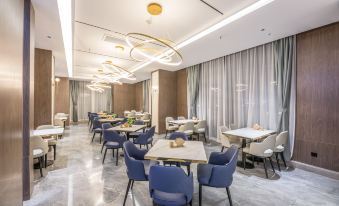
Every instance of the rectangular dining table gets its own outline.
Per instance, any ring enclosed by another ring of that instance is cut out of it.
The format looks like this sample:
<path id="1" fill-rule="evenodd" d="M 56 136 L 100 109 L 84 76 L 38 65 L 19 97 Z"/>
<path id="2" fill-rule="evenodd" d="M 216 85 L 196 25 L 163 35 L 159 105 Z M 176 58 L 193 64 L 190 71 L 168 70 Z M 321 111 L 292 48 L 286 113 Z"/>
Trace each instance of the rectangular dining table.
<path id="1" fill-rule="evenodd" d="M 124 118 L 111 118 L 113 119 L 109 118 L 105 118 L 107 119 L 99 119 L 99 122 L 102 123 L 115 123 L 120 122 L 124 120 Z"/>
<path id="2" fill-rule="evenodd" d="M 59 128 L 47 129 L 37 130 L 33 130 L 33 135 L 36 136 L 42 136 L 57 135 L 62 135 L 64 131 L 64 128 L 62 127 L 57 127 Z"/>
<path id="3" fill-rule="evenodd" d="M 133 125 L 130 127 L 123 127 L 120 125 L 107 129 L 109 130 L 113 130 L 117 132 L 125 132 L 127 137 L 128 140 L 129 138 L 129 133 L 136 132 L 138 131 L 146 128 L 146 125 Z"/>
<path id="4" fill-rule="evenodd" d="M 247 140 L 251 141 L 250 142 L 254 141 L 259 140 L 268 136 L 277 133 L 273 130 L 258 130 L 251 128 L 241 128 L 239 129 L 231 130 L 223 132 L 224 135 L 234 137 L 241 138 L 242 140 L 242 148 L 246 147 Z M 245 164 L 246 168 L 253 168 L 253 165 L 251 164 Z M 238 166 L 242 166 L 242 161 L 238 162 Z"/>
<path id="5" fill-rule="evenodd" d="M 181 162 L 202 163 L 206 163 L 208 162 L 205 151 L 203 143 L 199 141 L 185 141 L 184 146 L 182 147 L 177 147 L 171 148 L 169 143 L 174 141 L 173 140 L 169 140 L 159 139 L 153 146 L 146 154 L 144 158 L 146 159 L 153 160 L 170 161 Z"/>
<path id="6" fill-rule="evenodd" d="M 169 121 L 169 123 L 178 125 L 180 125 L 178 126 L 183 125 L 189 122 L 194 122 L 192 123 L 196 124 L 201 120 L 186 119 L 184 120 L 173 120 Z"/>

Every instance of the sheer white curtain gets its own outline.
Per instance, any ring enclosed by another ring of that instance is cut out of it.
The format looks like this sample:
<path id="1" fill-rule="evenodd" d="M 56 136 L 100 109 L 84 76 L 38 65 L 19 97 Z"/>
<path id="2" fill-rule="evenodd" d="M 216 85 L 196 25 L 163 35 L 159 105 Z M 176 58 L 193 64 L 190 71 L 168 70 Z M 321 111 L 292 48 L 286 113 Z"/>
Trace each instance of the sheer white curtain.
<path id="1" fill-rule="evenodd" d="M 96 92 L 91 90 L 87 88 L 87 85 L 91 82 L 85 81 L 78 81 L 79 83 L 78 100 L 78 119 L 79 121 L 88 119 L 88 112 L 95 112 L 104 111 L 111 112 L 112 104 L 112 96 L 111 89 L 107 89 L 102 93 Z M 72 114 L 72 105 L 73 103 L 71 98 L 71 103 L 70 108 Z"/>
<path id="2" fill-rule="evenodd" d="M 281 113 L 281 106 L 279 103 L 277 92 L 278 88 L 276 77 L 277 75 L 274 69 L 273 43 L 270 43 L 210 61 L 201 64 L 201 69 L 199 91 L 197 108 L 198 118 L 207 120 L 209 128 L 207 133 L 211 137 L 216 137 L 217 127 L 221 125 L 240 127 L 247 127 L 252 126 L 255 122 L 267 129 L 276 129 Z"/>

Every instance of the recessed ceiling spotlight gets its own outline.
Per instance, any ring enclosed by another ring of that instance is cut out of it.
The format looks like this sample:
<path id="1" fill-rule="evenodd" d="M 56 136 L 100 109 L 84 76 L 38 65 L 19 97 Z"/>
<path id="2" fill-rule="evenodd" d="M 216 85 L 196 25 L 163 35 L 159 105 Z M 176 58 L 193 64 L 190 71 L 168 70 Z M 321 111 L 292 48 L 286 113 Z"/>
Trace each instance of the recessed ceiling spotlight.
<path id="1" fill-rule="evenodd" d="M 261 32 L 265 31 L 265 28 L 263 28 L 259 31 L 263 31 Z"/>
<path id="2" fill-rule="evenodd" d="M 271 33 L 268 33 L 269 36 L 271 36 Z"/>
<path id="3" fill-rule="evenodd" d="M 49 39 L 53 38 L 49 35 L 46 37 Z"/>
<path id="4" fill-rule="evenodd" d="M 153 3 L 148 4 L 147 9 L 148 13 L 152 15 L 152 16 L 156 16 L 161 14 L 162 12 L 162 6 L 160 4 L 156 3 L 153 2 Z"/>
<path id="5" fill-rule="evenodd" d="M 99 73 L 102 73 L 103 71 L 102 67 L 101 69 L 100 67 L 98 70 Z"/>
<path id="6" fill-rule="evenodd" d="M 115 48 L 116 49 L 120 51 L 121 52 L 125 51 L 124 50 L 124 46 L 120 45 L 116 45 Z"/>

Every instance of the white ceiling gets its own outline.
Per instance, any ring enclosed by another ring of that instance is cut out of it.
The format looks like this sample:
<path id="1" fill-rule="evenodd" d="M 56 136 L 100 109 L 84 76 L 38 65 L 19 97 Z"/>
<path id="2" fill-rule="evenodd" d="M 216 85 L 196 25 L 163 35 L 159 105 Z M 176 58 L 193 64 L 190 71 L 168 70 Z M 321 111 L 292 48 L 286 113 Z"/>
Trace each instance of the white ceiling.
<path id="1" fill-rule="evenodd" d="M 178 43 L 234 13 L 256 1 L 257 0 L 205 0 L 225 14 L 223 16 L 198 0 L 173 0 L 169 1 L 161 0 L 153 0 L 163 5 L 163 12 L 160 16 L 150 17 L 145 8 L 152 0 L 103 0 L 99 1 L 87 0 L 75 0 L 74 19 L 80 21 L 107 29 L 112 31 L 108 31 L 74 22 L 74 63 L 73 74 L 74 78 L 85 79 L 91 78 L 104 61 L 111 60 L 116 64 L 129 69 L 141 63 L 133 61 L 129 58 L 129 52 L 128 48 L 121 52 L 113 47 L 118 44 L 126 44 L 122 41 L 117 39 L 130 32 L 137 32 L 171 40 Z M 171 67 L 153 63 L 135 72 L 138 81 L 150 78 L 150 72 L 159 69 L 164 69 L 173 71 L 245 49 L 308 30 L 334 22 L 339 21 L 339 0 L 276 0 L 270 4 L 179 50 L 183 57 L 183 64 L 176 67 Z M 56 0 L 33 0 L 36 11 L 36 44 L 42 48 L 52 48 L 56 61 L 56 73 L 62 76 L 67 76 L 66 62 L 64 57 L 60 24 L 56 17 L 58 18 Z M 112 43 L 105 42 L 102 37 L 106 34 L 113 35 L 116 40 Z M 46 38 L 49 33 L 53 33 L 53 39 Z M 263 27 L 266 31 L 260 31 Z M 56 4 L 51 6 L 45 4 Z M 147 20 L 152 22 L 150 25 Z"/>

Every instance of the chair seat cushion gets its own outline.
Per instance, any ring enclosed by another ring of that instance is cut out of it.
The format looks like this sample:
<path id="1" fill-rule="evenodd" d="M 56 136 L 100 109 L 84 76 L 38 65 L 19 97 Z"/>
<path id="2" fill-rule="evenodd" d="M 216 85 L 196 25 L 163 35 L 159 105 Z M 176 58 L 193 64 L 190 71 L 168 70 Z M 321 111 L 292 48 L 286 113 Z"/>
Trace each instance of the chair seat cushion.
<path id="1" fill-rule="evenodd" d="M 187 135 L 192 135 L 193 134 L 193 130 L 187 130 L 183 132 Z"/>
<path id="2" fill-rule="evenodd" d="M 269 149 L 265 150 L 263 154 L 262 155 L 252 154 L 250 152 L 250 147 L 248 146 L 244 148 L 243 147 L 243 152 L 246 153 L 256 156 L 261 157 L 268 157 L 272 156 L 273 152 L 271 149 Z"/>
<path id="3" fill-rule="evenodd" d="M 37 158 L 43 156 L 44 154 L 42 149 L 38 148 L 39 149 L 33 149 L 33 158 Z"/>
<path id="4" fill-rule="evenodd" d="M 150 122 L 150 119 L 145 119 L 142 121 L 146 122 Z"/>
<path id="5" fill-rule="evenodd" d="M 156 204 L 170 206 L 185 205 L 187 204 L 185 195 L 181 193 L 169 193 L 156 190 L 153 190 L 152 195 L 152 197 L 154 201 Z"/>
<path id="6" fill-rule="evenodd" d="M 133 132 L 129 133 L 130 138 L 131 137 L 135 137 L 134 138 L 140 135 L 141 134 L 143 133 L 141 132 Z"/>
<path id="7" fill-rule="evenodd" d="M 198 128 L 197 130 L 196 128 L 194 132 L 197 133 L 205 133 L 205 128 Z"/>
<path id="8" fill-rule="evenodd" d="M 48 146 L 52 146 L 57 144 L 57 140 L 53 139 L 49 139 L 51 140 L 48 140 Z"/>
<path id="9" fill-rule="evenodd" d="M 117 142 L 107 142 L 105 145 L 106 148 L 110 149 L 114 149 L 119 148 L 119 143 Z"/>
<path id="10" fill-rule="evenodd" d="M 174 125 L 170 126 L 166 129 L 169 130 L 177 130 L 178 128 L 178 126 Z"/>
<path id="11" fill-rule="evenodd" d="M 97 128 L 93 130 L 96 132 L 101 132 L 103 130 L 101 128 Z"/>
<path id="12" fill-rule="evenodd" d="M 280 145 L 274 148 L 274 152 L 283 152 L 284 150 L 284 146 Z"/>

